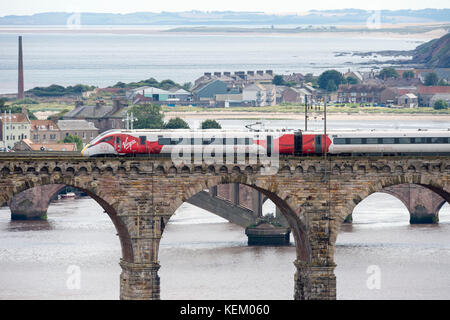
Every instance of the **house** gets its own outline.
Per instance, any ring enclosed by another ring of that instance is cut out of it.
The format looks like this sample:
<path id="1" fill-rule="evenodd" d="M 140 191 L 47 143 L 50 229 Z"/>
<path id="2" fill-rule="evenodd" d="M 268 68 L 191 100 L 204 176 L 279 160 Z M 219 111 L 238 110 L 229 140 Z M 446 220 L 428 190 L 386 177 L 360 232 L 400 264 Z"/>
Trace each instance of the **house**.
<path id="1" fill-rule="evenodd" d="M 212 81 L 207 83 L 193 90 L 194 98 L 194 100 L 199 101 L 210 101 L 214 100 L 216 95 L 225 94 L 228 92 L 228 87 L 226 83 L 220 80 L 214 80 Z"/>
<path id="2" fill-rule="evenodd" d="M 50 120 L 30 120 L 30 140 L 34 143 L 55 143 L 61 139 L 60 130 L 56 123 Z"/>
<path id="3" fill-rule="evenodd" d="M 282 102 L 299 103 L 304 104 L 305 102 L 305 97 L 306 95 L 310 95 L 309 91 L 303 88 L 298 88 L 292 87 L 284 90 L 282 94 Z"/>
<path id="4" fill-rule="evenodd" d="M 432 107 L 433 105 L 433 101 L 439 100 L 438 97 L 443 100 L 449 101 L 450 97 L 450 86 L 419 86 L 418 88 L 417 86 L 417 91 L 419 99 L 419 102 L 418 100 L 420 106 Z"/>
<path id="5" fill-rule="evenodd" d="M 337 94 L 337 103 L 380 103 L 381 99 L 381 93 L 386 87 L 378 85 L 356 84 L 358 85 L 340 85 Z"/>
<path id="6" fill-rule="evenodd" d="M 128 107 L 128 103 L 123 102 L 122 98 L 113 98 L 113 105 L 107 105 L 101 100 L 96 102 L 95 106 L 85 106 L 82 101 L 77 101 L 74 109 L 63 115 L 63 120 L 85 120 L 94 124 L 94 126 L 98 129 L 100 133 L 111 129 L 123 129 L 126 125 L 124 121 L 121 121 L 125 118 Z"/>
<path id="7" fill-rule="evenodd" d="M 356 71 L 350 71 L 350 69 L 349 68 L 347 72 L 343 74 L 343 76 L 346 80 L 349 77 L 355 78 L 358 82 L 358 83 L 362 83 L 364 81 L 363 76 L 360 72 Z"/>
<path id="8" fill-rule="evenodd" d="M 304 80 L 305 78 L 303 74 L 299 73 L 294 73 L 287 75 L 283 75 L 282 77 L 285 82 L 294 82 L 298 84 L 301 84 Z"/>
<path id="9" fill-rule="evenodd" d="M 404 107 L 409 108 L 414 108 L 418 107 L 418 98 L 415 94 L 411 93 L 407 93 L 403 95 L 401 95 L 398 99 L 397 104 Z"/>
<path id="10" fill-rule="evenodd" d="M 5 113 L 0 115 L 0 129 L 2 145 L 4 147 L 13 148 L 15 144 L 23 139 L 28 139 L 30 136 L 30 121 L 26 109 L 22 109 L 22 113 Z"/>
<path id="11" fill-rule="evenodd" d="M 58 151 L 62 152 L 67 151 L 77 151 L 77 148 L 75 143 L 35 143 L 32 141 L 28 139 L 24 139 L 17 143 L 13 149 L 16 151 Z"/>
<path id="12" fill-rule="evenodd" d="M 194 82 L 194 86 L 193 91 L 215 80 L 219 80 L 227 84 L 228 88 L 235 87 L 243 88 L 245 86 L 252 83 L 271 84 L 274 78 L 274 74 L 272 70 L 258 70 L 256 71 L 237 71 L 233 73 L 229 72 L 206 72 L 199 78 Z"/>
<path id="13" fill-rule="evenodd" d="M 57 124 L 60 130 L 61 138 L 62 139 L 67 136 L 71 135 L 80 137 L 83 143 L 86 144 L 96 137 L 99 133 L 99 129 L 95 127 L 94 123 L 83 120 L 58 120 Z"/>
<path id="14" fill-rule="evenodd" d="M 243 100 L 251 102 L 255 106 L 271 106 L 276 105 L 276 90 L 274 85 L 262 84 L 258 83 L 254 83 L 244 87 L 242 94 L 243 96 Z"/>

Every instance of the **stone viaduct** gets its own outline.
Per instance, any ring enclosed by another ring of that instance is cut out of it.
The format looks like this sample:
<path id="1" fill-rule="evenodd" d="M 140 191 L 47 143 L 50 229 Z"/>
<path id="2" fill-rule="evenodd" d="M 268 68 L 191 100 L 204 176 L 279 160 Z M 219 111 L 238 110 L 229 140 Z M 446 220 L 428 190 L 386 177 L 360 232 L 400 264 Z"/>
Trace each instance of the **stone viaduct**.
<path id="1" fill-rule="evenodd" d="M 261 173 L 262 164 L 242 165 L 204 164 L 200 165 L 188 163 L 176 165 L 169 159 L 159 158 L 108 158 L 92 159 L 59 156 L 54 158 L 27 158 L 13 157 L 0 159 L 0 202 L 7 203 L 16 195 L 26 190 L 37 186 L 61 184 L 77 188 L 96 200 L 110 217 L 116 228 L 122 249 L 120 284 L 120 299 L 160 299 L 159 263 L 158 259 L 159 243 L 169 219 L 181 204 L 200 192 L 222 184 L 239 183 L 257 190 L 276 204 L 288 223 L 295 240 L 296 253 L 294 283 L 294 299 L 336 299 L 336 284 L 334 256 L 335 244 L 341 225 L 357 204 L 369 195 L 389 187 L 407 184 L 418 185 L 434 192 L 446 201 L 450 201 L 450 157 L 375 157 L 321 158 L 281 157 L 277 172 L 270 175 Z"/>

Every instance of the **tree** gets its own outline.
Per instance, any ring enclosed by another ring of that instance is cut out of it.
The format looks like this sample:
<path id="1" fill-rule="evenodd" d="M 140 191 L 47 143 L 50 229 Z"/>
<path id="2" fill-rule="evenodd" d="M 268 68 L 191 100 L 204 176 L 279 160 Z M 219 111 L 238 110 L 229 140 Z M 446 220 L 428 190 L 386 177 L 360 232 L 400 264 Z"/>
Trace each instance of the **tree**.
<path id="1" fill-rule="evenodd" d="M 211 120 L 207 119 L 209 120 L 204 120 L 201 124 L 201 128 L 204 129 L 222 129 L 221 125 L 215 120 Z"/>
<path id="2" fill-rule="evenodd" d="M 328 91 L 336 91 L 339 85 L 344 83 L 345 81 L 343 75 L 339 72 L 335 70 L 327 70 L 320 75 L 318 80 L 318 84 L 321 89 L 324 89 Z M 334 90 L 329 90 L 329 89 L 333 89 Z"/>
<path id="3" fill-rule="evenodd" d="M 403 71 L 402 77 L 405 79 L 411 79 L 415 77 L 415 75 L 413 71 L 412 70 L 408 70 L 404 72 Z"/>
<path id="4" fill-rule="evenodd" d="M 394 68 L 390 67 L 386 68 L 383 68 L 380 72 L 378 76 L 381 79 L 385 80 L 389 78 L 398 78 L 399 76 L 397 72 Z"/>
<path id="5" fill-rule="evenodd" d="M 285 81 L 281 75 L 275 75 L 272 81 L 273 84 L 276 85 L 280 85 L 278 86 L 285 85 Z"/>
<path id="6" fill-rule="evenodd" d="M 168 121 L 164 126 L 164 129 L 188 129 L 190 128 L 187 122 L 184 120 L 178 117 L 177 118 L 173 118 Z"/>
<path id="7" fill-rule="evenodd" d="M 439 79 L 436 73 L 432 72 L 430 73 L 428 73 L 425 78 L 425 85 L 430 86 L 434 86 L 438 84 Z"/>
<path id="8" fill-rule="evenodd" d="M 134 118 L 136 119 L 133 124 L 135 129 L 162 129 L 164 126 L 163 115 L 161 112 L 161 106 L 157 104 L 144 104 L 140 105 L 134 105 L 130 110 L 133 114 Z"/>
<path id="9" fill-rule="evenodd" d="M 449 86 L 450 84 L 450 83 L 443 79 L 440 79 L 438 83 L 439 86 Z"/>
<path id="10" fill-rule="evenodd" d="M 330 79 L 327 84 L 326 90 L 329 92 L 332 92 L 337 90 L 337 87 L 334 81 L 335 80 Z"/>
<path id="11" fill-rule="evenodd" d="M 359 83 L 358 79 L 354 77 L 350 76 L 349 76 L 345 79 L 347 84 L 354 85 Z"/>
<path id="12" fill-rule="evenodd" d="M 66 143 L 76 143 L 77 150 L 81 151 L 83 147 L 83 142 L 81 138 L 77 136 L 69 135 L 67 135 L 64 139 L 59 142 Z"/>
<path id="13" fill-rule="evenodd" d="M 448 109 L 448 105 L 446 101 L 442 100 L 437 100 L 434 104 L 433 108 L 436 110 Z"/>
<path id="14" fill-rule="evenodd" d="M 0 98 L 0 109 L 4 110 L 3 109 L 5 106 L 7 100 L 8 102 L 8 99 L 4 98 Z"/>

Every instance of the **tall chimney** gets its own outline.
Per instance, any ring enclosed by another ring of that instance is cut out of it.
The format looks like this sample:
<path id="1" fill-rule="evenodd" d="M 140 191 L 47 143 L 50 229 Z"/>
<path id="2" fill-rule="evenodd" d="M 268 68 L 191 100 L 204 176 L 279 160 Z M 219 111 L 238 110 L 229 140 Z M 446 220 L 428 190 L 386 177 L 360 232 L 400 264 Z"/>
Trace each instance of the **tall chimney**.
<path id="1" fill-rule="evenodd" d="M 23 65 L 22 45 L 22 36 L 19 36 L 19 48 L 18 67 L 18 99 L 23 99 L 24 97 L 24 84 Z"/>

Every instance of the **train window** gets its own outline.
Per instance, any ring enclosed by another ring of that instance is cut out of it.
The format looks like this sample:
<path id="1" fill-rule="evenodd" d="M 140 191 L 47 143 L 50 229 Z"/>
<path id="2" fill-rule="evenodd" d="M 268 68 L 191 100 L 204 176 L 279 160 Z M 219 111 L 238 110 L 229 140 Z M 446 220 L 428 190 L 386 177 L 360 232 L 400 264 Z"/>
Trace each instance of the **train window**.
<path id="1" fill-rule="evenodd" d="M 426 138 L 412 138 L 414 139 L 414 143 L 419 144 L 427 143 Z"/>
<path id="2" fill-rule="evenodd" d="M 103 142 L 107 142 L 113 139 L 113 136 L 109 136 L 107 137 L 100 141 Z"/>
<path id="3" fill-rule="evenodd" d="M 395 143 L 395 139 L 393 138 L 382 138 L 382 143 L 385 144 L 393 144 Z"/>
<path id="4" fill-rule="evenodd" d="M 447 143 L 447 138 L 441 137 L 434 137 L 436 138 L 431 138 L 431 143 L 436 143 L 438 144 Z"/>
<path id="5" fill-rule="evenodd" d="M 369 144 L 378 144 L 378 138 L 366 138 L 366 143 Z"/>
<path id="6" fill-rule="evenodd" d="M 410 144 L 411 142 L 411 138 L 398 138 L 399 142 L 399 144 Z"/>
<path id="7" fill-rule="evenodd" d="M 362 138 L 351 138 L 350 140 L 350 144 L 362 144 Z"/>
<path id="8" fill-rule="evenodd" d="M 245 145 L 248 145 L 253 144 L 253 140 L 251 144 L 250 142 L 250 138 L 245 138 Z"/>
<path id="9" fill-rule="evenodd" d="M 345 144 L 345 138 L 334 138 L 333 143 L 335 144 L 339 144 L 337 145 L 341 144 Z"/>
<path id="10" fill-rule="evenodd" d="M 140 143 L 141 145 L 145 145 L 146 140 L 146 136 L 141 136 L 139 137 L 140 139 Z"/>
<path id="11" fill-rule="evenodd" d="M 161 145 L 169 145 L 171 144 L 171 140 L 170 138 L 158 137 L 158 144 Z"/>

